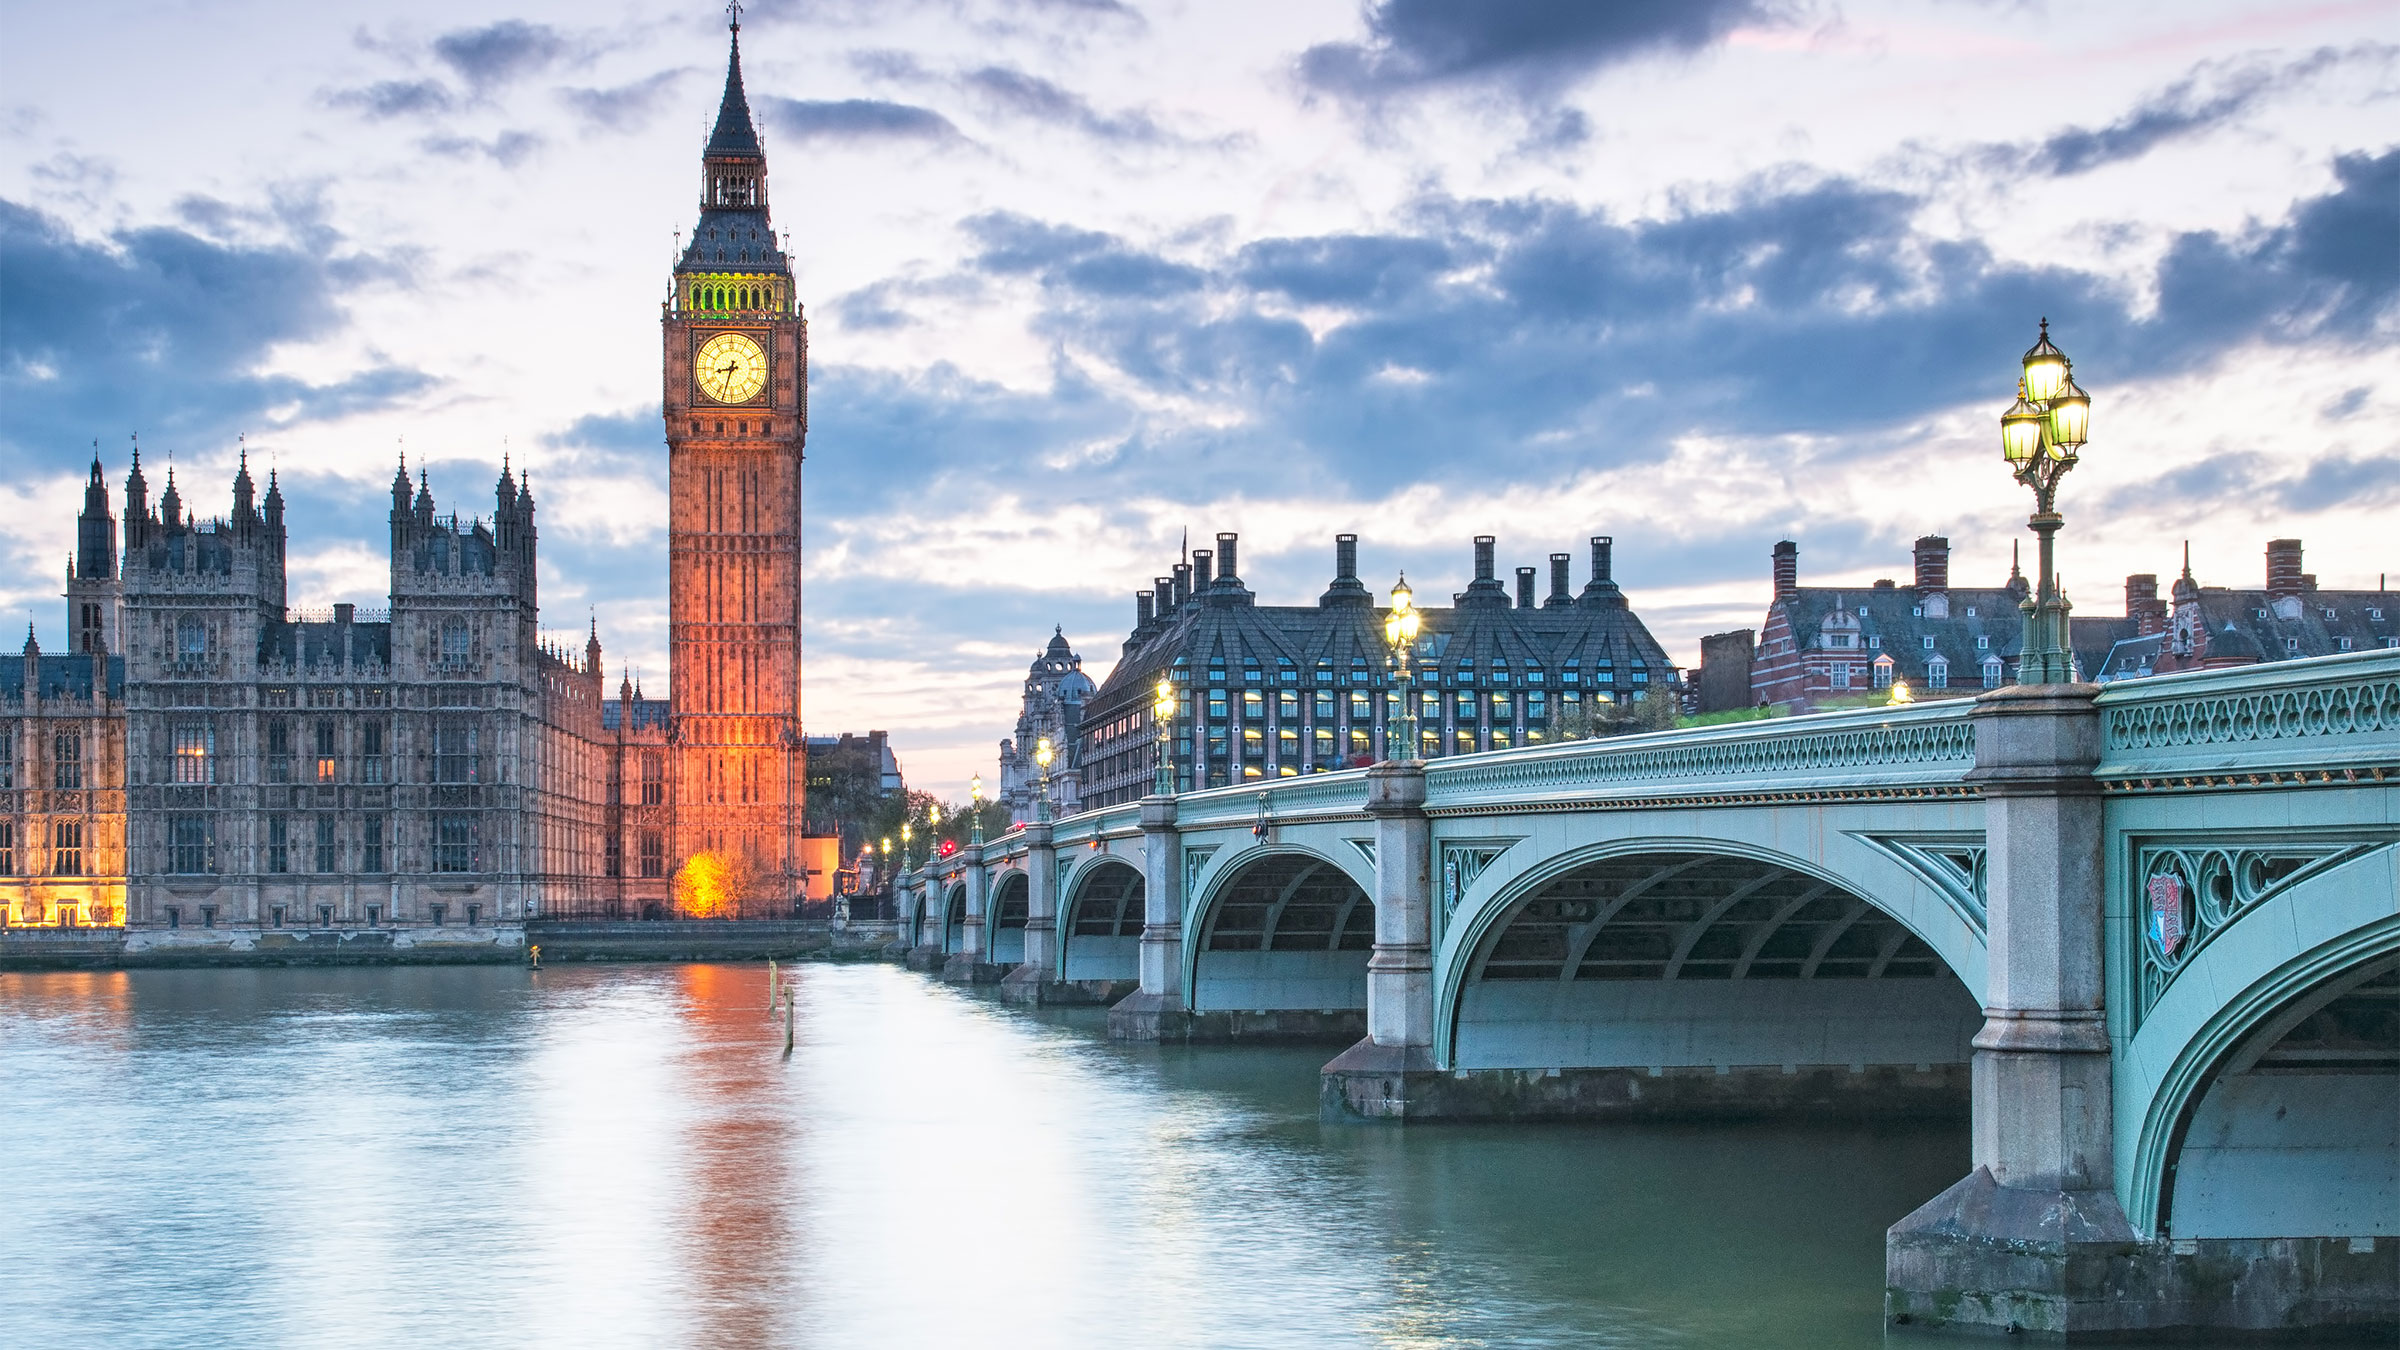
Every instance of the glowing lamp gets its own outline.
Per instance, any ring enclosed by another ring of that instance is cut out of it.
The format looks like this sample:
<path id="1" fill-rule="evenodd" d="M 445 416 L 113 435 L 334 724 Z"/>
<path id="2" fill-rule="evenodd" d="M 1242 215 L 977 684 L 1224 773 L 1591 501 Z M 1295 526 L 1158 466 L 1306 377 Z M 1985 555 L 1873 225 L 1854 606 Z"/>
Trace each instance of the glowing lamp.
<path id="1" fill-rule="evenodd" d="M 1162 723 L 1171 719 L 1176 709 L 1176 699 L 1171 681 L 1162 677 L 1155 686 L 1153 710 L 1155 719 Z"/>
<path id="2" fill-rule="evenodd" d="M 2090 409 L 2089 396 L 2072 382 L 2071 373 L 2064 381 L 2059 391 L 2051 400 L 2045 416 L 2045 431 L 2054 456 L 2065 461 L 2073 461 L 2087 438 Z"/>
<path id="3" fill-rule="evenodd" d="M 2025 386 L 2021 383 L 2019 399 L 2003 415 L 2001 422 L 2004 458 L 2009 464 L 2020 467 L 2033 461 L 2040 453 L 2045 432 L 2043 413 L 2026 398 Z"/>
<path id="4" fill-rule="evenodd" d="M 1034 757 L 1036 764 L 1046 772 L 1053 761 L 1055 753 L 1048 737 L 1038 739 Z"/>
<path id="5" fill-rule="evenodd" d="M 2068 363 L 2062 352 L 2051 343 L 2047 336 L 2047 318 L 2041 321 L 2040 337 L 2036 345 L 2025 353 L 2022 364 L 2025 395 L 2035 402 L 2046 402 L 2058 395 L 2068 378 Z"/>
<path id="6" fill-rule="evenodd" d="M 972 777 L 970 781 L 970 793 L 971 801 L 978 809 L 981 805 L 983 788 L 979 774 Z"/>
<path id="7" fill-rule="evenodd" d="M 1403 574 L 1391 592 L 1391 607 L 1384 622 L 1387 644 L 1396 648 L 1404 644 L 1413 642 L 1420 630 L 1421 616 L 1413 605 L 1413 593 L 1408 586 Z"/>

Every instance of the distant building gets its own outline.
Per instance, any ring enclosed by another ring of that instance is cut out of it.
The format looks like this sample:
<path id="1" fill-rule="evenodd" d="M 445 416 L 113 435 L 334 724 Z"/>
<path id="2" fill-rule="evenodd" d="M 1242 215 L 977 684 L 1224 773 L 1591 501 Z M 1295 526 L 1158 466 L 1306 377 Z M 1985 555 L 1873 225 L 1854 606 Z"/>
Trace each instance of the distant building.
<path id="1" fill-rule="evenodd" d="M 1263 606 L 1239 578 L 1236 534 L 1223 533 L 1214 551 L 1198 550 L 1136 597 L 1136 621 L 1113 672 L 1085 706 L 1075 754 L 1086 809 L 1136 800 L 1154 787 L 1159 729 L 1151 722 L 1154 688 L 1163 677 L 1176 692 L 1178 709 L 1173 754 L 1179 791 L 1372 763 L 1388 754 L 1385 731 L 1399 710 L 1377 598 L 1357 576 L 1357 536 L 1337 535 L 1334 578 L 1313 606 Z M 1569 554 L 1550 554 L 1550 593 L 1537 598 L 1534 567 L 1517 568 L 1515 596 L 1495 575 L 1494 539 L 1475 538 L 1473 579 L 1448 608 L 1425 604 L 1416 660 L 1420 755 L 1436 756 L 1506 748 L 1612 725 L 1622 709 L 1675 687 L 1678 673 L 1611 577 L 1611 539 L 1593 538 L 1591 578 L 1580 593 L 1570 593 Z"/>
<path id="2" fill-rule="evenodd" d="M 1092 680 L 1081 671 L 1081 657 L 1072 651 L 1061 627 L 1029 667 L 1013 737 L 1000 742 L 1000 777 L 998 799 L 1008 805 L 1012 821 L 1034 820 L 1042 770 L 1034 757 L 1041 741 L 1047 739 L 1055 750 L 1049 778 L 1054 812 L 1067 815 L 1081 808 L 1081 774 L 1074 753 L 1086 703 L 1096 690 Z"/>
<path id="3" fill-rule="evenodd" d="M 1959 588 L 1949 581 L 1949 539 L 1924 535 L 1914 543 L 1912 584 L 1904 588 L 1885 578 L 1864 587 L 1807 587 L 1799 584 L 1797 544 L 1779 540 L 1772 553 L 1773 596 L 1759 638 L 1749 681 L 1753 702 L 1800 710 L 1875 694 L 1902 680 L 1920 697 L 1956 696 L 2013 683 L 2022 633 L 2021 601 L 2031 592 L 2030 583 L 2015 565 L 2003 585 Z M 2098 670 L 2113 643 L 2134 633 L 2137 619 L 2075 615 L 2070 618 L 2070 644 L 2078 671 Z"/>
<path id="4" fill-rule="evenodd" d="M 901 765 L 884 730 L 807 737 L 807 841 L 812 845 L 823 839 L 834 861 L 836 889 L 854 889 L 860 881 L 853 865 L 870 846 L 871 822 L 891 798 L 906 791 Z"/>
<path id="5" fill-rule="evenodd" d="M 1697 677 L 1690 682 L 1696 687 L 1695 711 L 1704 714 L 1750 707 L 1755 702 L 1751 687 L 1751 673 L 1755 660 L 1756 630 L 1740 629 L 1729 632 L 1702 636 L 1701 642 L 1701 666 Z"/>
<path id="6" fill-rule="evenodd" d="M 2265 586 L 2254 590 L 2199 585 L 2191 571 L 2188 546 L 2183 569 L 2172 589 L 2172 609 L 2158 603 L 2156 576 L 2128 577 L 2128 609 L 2136 603 L 2137 582 L 2146 593 L 2145 622 L 2137 633 L 2117 642 L 2100 664 L 2098 678 L 2107 681 L 2188 670 L 2211 669 L 2377 648 L 2400 647 L 2400 598 L 2384 590 L 2321 590 L 2314 575 L 2302 571 L 2302 540 L 2280 539 L 2267 542 Z"/>

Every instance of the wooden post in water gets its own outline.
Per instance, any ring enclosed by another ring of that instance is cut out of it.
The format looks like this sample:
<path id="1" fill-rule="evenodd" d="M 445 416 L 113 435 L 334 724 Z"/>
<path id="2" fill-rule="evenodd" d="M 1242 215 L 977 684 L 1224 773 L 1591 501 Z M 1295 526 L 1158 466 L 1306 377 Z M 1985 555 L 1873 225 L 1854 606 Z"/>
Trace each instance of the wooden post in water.
<path id="1" fill-rule="evenodd" d="M 794 1000 L 788 987 L 785 991 L 784 1003 L 786 1014 L 786 1043 L 784 1049 L 786 1055 L 792 1054 L 794 1046 Z"/>
<path id="2" fill-rule="evenodd" d="M 769 957 L 769 1011 L 773 1010 L 777 999 L 778 979 L 777 965 L 773 957 Z"/>

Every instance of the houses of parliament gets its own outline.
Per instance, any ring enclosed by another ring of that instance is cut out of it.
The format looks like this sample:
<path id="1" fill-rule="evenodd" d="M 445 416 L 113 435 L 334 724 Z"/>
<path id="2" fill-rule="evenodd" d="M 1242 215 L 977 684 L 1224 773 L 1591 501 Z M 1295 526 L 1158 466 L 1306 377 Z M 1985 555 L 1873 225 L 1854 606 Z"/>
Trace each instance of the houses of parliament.
<path id="1" fill-rule="evenodd" d="M 486 513 L 438 505 L 429 476 L 401 464 L 391 483 L 387 606 L 304 612 L 287 605 L 286 497 L 272 472 L 261 493 L 244 457 L 221 515 L 167 474 L 155 499 L 137 451 L 117 506 L 94 458 L 67 575 L 68 651 L 44 653 L 29 630 L 21 660 L 0 660 L 0 922 L 14 927 L 111 926 L 181 941 L 298 929 L 385 930 L 430 940 L 497 930 L 549 912 L 651 914 L 678 903 L 675 876 L 695 855 L 716 854 L 755 914 L 830 883 L 832 841 L 803 841 L 805 744 L 801 731 L 801 461 L 806 429 L 806 326 L 788 263 L 770 228 L 767 161 L 742 86 L 737 26 L 720 111 L 702 155 L 699 223 L 675 266 L 661 316 L 664 435 L 669 463 L 670 699 L 646 699 L 621 672 L 610 689 L 596 625 L 578 651 L 539 638 L 537 508 L 530 484 L 503 466 Z"/>

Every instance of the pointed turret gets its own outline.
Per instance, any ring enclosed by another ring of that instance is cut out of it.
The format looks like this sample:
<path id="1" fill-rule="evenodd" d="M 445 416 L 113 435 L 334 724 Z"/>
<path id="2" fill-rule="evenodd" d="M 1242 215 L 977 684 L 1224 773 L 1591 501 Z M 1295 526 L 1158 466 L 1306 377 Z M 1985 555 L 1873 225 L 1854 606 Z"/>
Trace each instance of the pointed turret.
<path id="1" fill-rule="evenodd" d="M 171 464 L 165 487 L 160 500 L 160 520 L 165 527 L 172 530 L 180 527 L 181 521 L 182 503 L 175 479 L 173 468 Z"/>
<path id="2" fill-rule="evenodd" d="M 430 493 L 428 470 L 421 464 L 418 488 L 413 505 L 413 512 L 418 524 L 430 527 L 435 507 Z"/>
<path id="3" fill-rule="evenodd" d="M 767 165 L 742 84 L 737 20 L 733 25 L 727 76 L 716 124 L 703 151 L 702 215 L 678 264 L 678 271 L 789 274 L 786 259 L 776 243 L 768 212 Z M 714 308 L 771 308 L 755 304 L 712 304 Z"/>
<path id="4" fill-rule="evenodd" d="M 268 488 L 264 499 L 263 518 L 267 530 L 278 533 L 282 532 L 285 503 L 279 487 L 276 471 L 271 467 Z"/>
<path id="5" fill-rule="evenodd" d="M 709 157 L 764 156 L 753 122 L 742 80 L 739 45 L 739 18 L 730 24 L 731 37 L 728 70 L 717 119 L 705 152 Z"/>
<path id="6" fill-rule="evenodd" d="M 95 456 L 91 464 L 84 506 L 78 518 L 78 543 L 74 574 L 85 580 L 105 580 L 115 575 L 116 549 L 116 531 L 95 442 Z"/>

